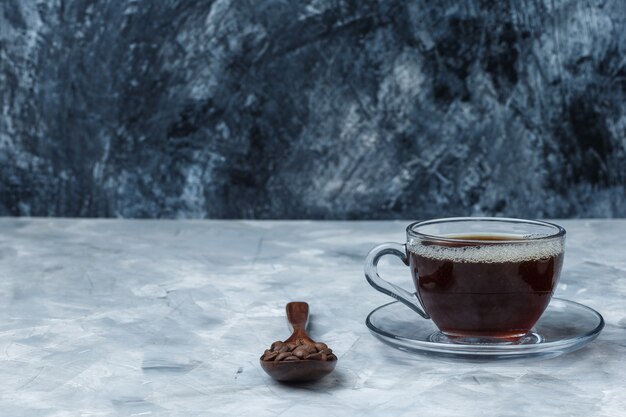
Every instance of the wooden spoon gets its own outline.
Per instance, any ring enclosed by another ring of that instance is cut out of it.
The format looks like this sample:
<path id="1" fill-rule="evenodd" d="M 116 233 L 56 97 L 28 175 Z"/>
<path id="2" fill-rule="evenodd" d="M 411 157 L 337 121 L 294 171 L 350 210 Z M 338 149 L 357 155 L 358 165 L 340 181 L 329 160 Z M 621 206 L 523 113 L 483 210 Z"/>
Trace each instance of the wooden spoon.
<path id="1" fill-rule="evenodd" d="M 313 381 L 321 378 L 332 372 L 336 366 L 337 360 L 328 361 L 318 360 L 281 361 L 277 362 L 273 361 L 265 361 L 261 359 L 260 363 L 265 372 L 273 378 L 279 381 L 290 382 Z M 316 342 L 311 339 L 306 331 L 309 315 L 309 305 L 305 302 L 291 302 L 286 305 L 287 319 L 293 330 L 292 335 L 282 343 L 296 342 L 300 338 L 309 343 L 315 344 Z"/>

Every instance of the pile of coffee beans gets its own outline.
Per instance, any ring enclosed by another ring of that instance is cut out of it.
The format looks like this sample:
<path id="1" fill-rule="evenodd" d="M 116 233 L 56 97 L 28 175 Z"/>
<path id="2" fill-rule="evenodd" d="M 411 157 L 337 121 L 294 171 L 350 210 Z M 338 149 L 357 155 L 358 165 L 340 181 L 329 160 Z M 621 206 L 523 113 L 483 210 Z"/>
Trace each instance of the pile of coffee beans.
<path id="1" fill-rule="evenodd" d="M 337 358 L 326 344 L 322 343 L 313 343 L 307 339 L 298 338 L 296 341 L 287 343 L 279 341 L 272 343 L 271 347 L 265 351 L 261 358 L 264 361 L 276 361 L 274 362 L 285 361 L 316 360 L 325 361 L 335 361 Z"/>

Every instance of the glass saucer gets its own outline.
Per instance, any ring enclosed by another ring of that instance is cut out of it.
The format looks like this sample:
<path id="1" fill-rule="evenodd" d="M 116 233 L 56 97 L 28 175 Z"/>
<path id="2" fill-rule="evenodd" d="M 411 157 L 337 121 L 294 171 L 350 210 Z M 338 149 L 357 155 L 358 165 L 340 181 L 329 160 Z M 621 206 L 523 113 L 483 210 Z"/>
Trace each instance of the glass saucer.
<path id="1" fill-rule="evenodd" d="M 564 299 L 553 298 L 546 310 L 530 334 L 522 338 L 520 342 L 507 344 L 499 343 L 464 344 L 449 339 L 439 331 L 431 320 L 422 319 L 402 304 L 396 301 L 376 308 L 367 317 L 366 324 L 372 334 L 383 342 L 400 350 L 434 356 L 454 358 L 492 360 L 496 359 L 512 359 L 537 357 L 549 358 L 579 349 L 595 339 L 604 327 L 603 317 L 596 311 L 584 305 Z"/>

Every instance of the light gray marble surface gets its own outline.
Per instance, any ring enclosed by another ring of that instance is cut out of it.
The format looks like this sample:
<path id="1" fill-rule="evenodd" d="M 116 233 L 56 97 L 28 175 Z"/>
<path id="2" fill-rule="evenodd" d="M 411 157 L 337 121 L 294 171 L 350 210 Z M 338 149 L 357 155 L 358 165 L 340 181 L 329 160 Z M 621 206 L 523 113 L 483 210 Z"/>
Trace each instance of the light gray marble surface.
<path id="1" fill-rule="evenodd" d="M 0 416 L 194 416 L 199 415 L 260 416 L 290 415 L 359 416 L 441 416 L 464 415 L 497 416 L 620 416 L 626 414 L 626 266 L 626 220 L 559 221 L 568 231 L 565 267 L 556 295 L 589 305 L 603 313 L 607 325 L 598 339 L 582 350 L 553 359 L 522 362 L 472 363 L 427 358 L 395 350 L 377 341 L 364 326 L 365 317 L 372 309 L 391 300 L 369 287 L 362 274 L 362 262 L 369 248 L 384 241 L 403 241 L 405 222 L 311 222 L 0 219 Z M 290 300 L 308 300 L 312 311 L 310 332 L 314 338 L 327 342 L 340 356 L 336 371 L 322 382 L 294 387 L 274 383 L 259 367 L 258 357 L 272 341 L 288 337 L 283 305 Z M 391 261 L 380 268 L 396 282 L 410 287 L 409 271 Z"/>

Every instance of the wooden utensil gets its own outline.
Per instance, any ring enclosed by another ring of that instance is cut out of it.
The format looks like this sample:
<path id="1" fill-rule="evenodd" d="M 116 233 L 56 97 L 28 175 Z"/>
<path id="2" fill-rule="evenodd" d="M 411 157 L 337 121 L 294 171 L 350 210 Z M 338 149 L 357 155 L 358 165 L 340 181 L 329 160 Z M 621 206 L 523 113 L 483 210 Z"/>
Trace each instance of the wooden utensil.
<path id="1" fill-rule="evenodd" d="M 321 378 L 332 372 L 336 366 L 337 360 L 328 361 L 326 360 L 307 360 L 307 359 L 295 361 L 265 361 L 260 359 L 261 366 L 267 374 L 278 381 L 287 382 L 313 381 Z M 315 344 L 316 342 L 311 339 L 306 331 L 309 315 L 309 305 L 305 302 L 291 302 L 286 305 L 287 319 L 293 330 L 292 335 L 282 343 L 295 343 L 298 339 L 302 339 L 307 343 Z"/>

